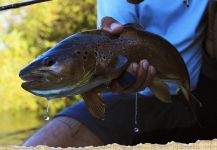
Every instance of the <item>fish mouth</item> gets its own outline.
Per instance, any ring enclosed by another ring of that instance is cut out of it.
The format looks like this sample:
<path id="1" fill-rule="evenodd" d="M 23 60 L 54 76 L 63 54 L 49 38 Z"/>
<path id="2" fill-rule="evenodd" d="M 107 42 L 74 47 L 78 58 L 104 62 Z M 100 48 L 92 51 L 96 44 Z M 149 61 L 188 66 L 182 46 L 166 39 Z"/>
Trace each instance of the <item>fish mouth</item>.
<path id="1" fill-rule="evenodd" d="M 78 94 L 83 90 L 79 89 L 82 88 L 86 86 L 86 83 L 82 83 L 78 85 L 70 85 L 64 86 L 60 84 L 61 85 L 56 85 L 51 82 L 47 81 L 45 82 L 42 80 L 28 80 L 30 81 L 26 81 L 21 84 L 21 87 L 25 90 L 33 94 L 38 96 L 45 97 L 50 100 L 50 99 L 54 99 L 63 97 L 68 96 L 72 96 Z"/>
<path id="2" fill-rule="evenodd" d="M 22 80 L 26 82 L 35 81 L 42 81 L 47 82 L 51 81 L 53 82 L 59 80 L 57 79 L 61 79 L 61 77 L 55 72 L 51 70 L 41 70 L 37 71 L 31 72 L 26 73 L 20 72 L 19 76 Z"/>
<path id="3" fill-rule="evenodd" d="M 45 77 L 41 74 L 23 74 L 25 75 L 21 74 L 19 75 L 20 77 L 24 82 L 25 84 L 25 82 L 40 81 L 44 81 L 45 79 Z"/>
<path id="4" fill-rule="evenodd" d="M 42 89 L 47 89 L 51 87 L 56 83 L 59 83 L 62 79 L 58 74 L 53 71 L 47 70 L 45 71 L 47 72 L 43 71 L 38 71 L 26 73 L 22 73 L 22 72 L 19 74 L 20 78 L 24 81 L 21 86 L 24 89 L 28 91 Z"/>

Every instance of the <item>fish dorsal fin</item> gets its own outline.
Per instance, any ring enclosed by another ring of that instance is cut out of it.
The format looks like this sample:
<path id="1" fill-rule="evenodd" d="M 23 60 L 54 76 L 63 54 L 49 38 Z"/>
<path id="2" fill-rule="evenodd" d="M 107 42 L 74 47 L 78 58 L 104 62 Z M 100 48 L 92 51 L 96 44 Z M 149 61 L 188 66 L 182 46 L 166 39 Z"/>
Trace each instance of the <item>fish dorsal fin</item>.
<path id="1" fill-rule="evenodd" d="M 158 78 L 154 78 L 150 87 L 151 90 L 156 97 L 163 102 L 168 103 L 172 102 L 171 101 L 171 98 L 170 93 L 168 87 L 169 86 Z"/>
<path id="2" fill-rule="evenodd" d="M 135 23 L 128 23 L 123 26 L 125 27 L 130 27 L 137 30 L 141 30 L 144 31 L 144 27 L 142 25 Z"/>
<path id="3" fill-rule="evenodd" d="M 115 71 L 119 70 L 126 67 L 128 64 L 128 58 L 126 57 L 127 56 L 119 55 L 116 60 L 116 62 L 112 70 Z"/>
<path id="4" fill-rule="evenodd" d="M 99 95 L 93 91 L 89 91 L 87 92 L 86 92 L 82 94 L 81 94 L 86 104 L 88 109 L 92 116 L 96 117 L 95 118 L 103 120 L 105 117 L 105 105 L 103 101 Z"/>
<path id="5" fill-rule="evenodd" d="M 134 4 L 138 4 L 142 2 L 143 1 L 145 0 L 127 0 L 128 2 Z"/>

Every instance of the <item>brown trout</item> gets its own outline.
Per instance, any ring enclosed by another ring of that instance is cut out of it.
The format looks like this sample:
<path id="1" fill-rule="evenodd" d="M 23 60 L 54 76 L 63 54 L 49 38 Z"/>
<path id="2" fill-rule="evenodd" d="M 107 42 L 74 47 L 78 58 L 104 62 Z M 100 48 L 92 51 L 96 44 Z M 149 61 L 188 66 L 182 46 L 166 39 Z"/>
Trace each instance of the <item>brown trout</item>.
<path id="1" fill-rule="evenodd" d="M 75 34 L 65 39 L 49 50 L 37 58 L 31 63 L 21 70 L 19 75 L 25 82 L 21 84 L 23 88 L 33 94 L 51 99 L 81 94 L 91 114 L 97 118 L 104 118 L 105 106 L 99 94 L 102 92 L 109 91 L 106 85 L 121 75 L 132 62 L 138 62 L 143 59 L 147 59 L 150 64 L 154 66 L 157 72 L 156 76 L 150 86 L 150 88 L 154 95 L 160 100 L 164 102 L 170 102 L 170 95 L 167 84 L 164 82 L 173 82 L 178 84 L 180 90 L 188 102 L 190 102 L 190 84 L 188 72 L 185 64 L 181 56 L 174 46 L 158 35 L 148 32 L 143 31 L 142 27 L 136 24 L 126 24 L 121 34 L 113 36 L 105 31 L 99 30 L 91 30 Z"/>

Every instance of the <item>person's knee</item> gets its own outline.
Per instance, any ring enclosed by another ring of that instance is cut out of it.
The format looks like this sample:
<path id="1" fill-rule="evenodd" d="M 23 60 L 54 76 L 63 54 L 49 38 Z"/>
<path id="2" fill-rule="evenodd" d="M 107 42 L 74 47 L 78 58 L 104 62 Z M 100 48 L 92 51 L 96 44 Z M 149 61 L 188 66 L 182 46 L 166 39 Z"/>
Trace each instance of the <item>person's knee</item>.
<path id="1" fill-rule="evenodd" d="M 93 146 L 99 145 L 103 145 L 103 143 L 94 133 L 81 123 L 75 119 L 68 117 L 57 117 L 51 121 L 45 126 L 42 128 L 35 134 L 29 139 L 24 143 L 24 146 L 29 146 L 44 145 L 56 147 L 67 147 L 71 146 L 75 147 L 86 146 L 95 145 Z"/>

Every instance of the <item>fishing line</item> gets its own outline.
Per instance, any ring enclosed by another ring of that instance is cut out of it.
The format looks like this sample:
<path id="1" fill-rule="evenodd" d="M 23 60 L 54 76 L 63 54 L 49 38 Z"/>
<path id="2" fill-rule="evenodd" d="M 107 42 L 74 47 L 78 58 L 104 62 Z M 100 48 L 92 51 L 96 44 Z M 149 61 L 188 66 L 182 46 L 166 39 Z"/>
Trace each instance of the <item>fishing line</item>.
<path id="1" fill-rule="evenodd" d="M 11 9 L 20 8 L 18 7 L 28 6 L 34 4 L 45 2 L 51 1 L 53 0 L 31 0 L 33 1 L 28 1 L 19 3 L 9 4 L 11 5 L 0 6 L 0 11 Z"/>

